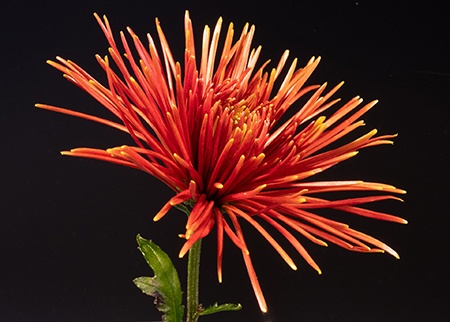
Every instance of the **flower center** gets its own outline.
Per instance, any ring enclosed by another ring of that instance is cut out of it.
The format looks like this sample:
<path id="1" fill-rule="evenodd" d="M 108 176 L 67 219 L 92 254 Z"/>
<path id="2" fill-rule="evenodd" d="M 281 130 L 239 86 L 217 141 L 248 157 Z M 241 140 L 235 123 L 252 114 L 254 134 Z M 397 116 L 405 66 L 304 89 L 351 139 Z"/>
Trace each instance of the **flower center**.
<path id="1" fill-rule="evenodd" d="M 244 104 L 242 105 L 232 106 L 231 108 L 232 112 L 232 116 L 231 116 L 234 125 L 238 126 L 241 124 L 246 122 L 248 117 L 251 113 L 250 109 Z"/>

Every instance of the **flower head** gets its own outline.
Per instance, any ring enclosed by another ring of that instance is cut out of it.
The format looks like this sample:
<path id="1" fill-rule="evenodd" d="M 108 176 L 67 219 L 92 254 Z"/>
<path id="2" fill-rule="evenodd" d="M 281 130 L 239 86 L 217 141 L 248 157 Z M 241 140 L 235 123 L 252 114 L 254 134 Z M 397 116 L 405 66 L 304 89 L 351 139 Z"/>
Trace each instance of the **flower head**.
<path id="1" fill-rule="evenodd" d="M 331 99 L 342 83 L 327 91 L 327 85 L 304 85 L 321 59 L 312 57 L 303 68 L 298 68 L 296 58 L 279 79 L 288 59 L 288 50 L 283 54 L 276 67 L 266 73 L 268 62 L 256 67 L 261 48 L 251 49 L 255 27 L 246 24 L 237 40 L 233 40 L 233 24 L 229 25 L 223 44 L 219 47 L 222 19 L 218 20 L 213 32 L 206 26 L 203 34 L 201 52 L 196 54 L 192 23 L 186 11 L 185 20 L 185 51 L 183 65 L 174 59 L 158 20 L 156 24 L 161 51 L 151 36 L 147 35 L 148 47 L 143 44 L 131 28 L 127 28 L 132 44 L 122 32 L 120 38 L 125 56 L 116 42 L 107 19 L 95 16 L 109 43 L 109 57 L 95 57 L 107 75 L 107 85 L 102 85 L 74 62 L 59 57 L 49 64 L 63 72 L 66 78 L 90 94 L 115 116 L 115 121 L 43 104 L 38 107 L 95 121 L 129 133 L 137 146 L 123 146 L 107 149 L 77 148 L 62 154 L 98 159 L 142 170 L 157 178 L 174 190 L 175 194 L 154 217 L 155 222 L 160 219 L 175 205 L 191 206 L 183 237 L 186 241 L 180 252 L 181 258 L 196 241 L 215 231 L 217 238 L 217 278 L 222 281 L 223 240 L 225 235 L 241 250 L 252 285 L 262 311 L 267 309 L 241 226 L 242 221 L 249 223 L 270 243 L 292 269 L 296 269 L 294 261 L 264 227 L 270 225 L 290 242 L 307 263 L 320 273 L 320 269 L 297 238 L 302 236 L 314 243 L 325 246 L 330 242 L 352 251 L 365 252 L 386 252 L 398 258 L 395 251 L 380 241 L 337 221 L 316 214 L 314 210 L 326 208 L 371 218 L 401 223 L 407 222 L 397 217 L 361 207 L 362 204 L 389 199 L 399 199 L 391 195 L 405 192 L 387 184 L 358 181 L 310 181 L 314 175 L 356 155 L 361 148 L 390 143 L 394 135 L 377 136 L 377 131 L 373 130 L 347 143 L 333 144 L 365 124 L 360 119 L 377 101 L 362 105 L 362 98 L 356 97 L 336 109 L 337 99 Z M 327 200 L 320 194 L 341 191 L 365 191 L 365 195 L 347 199 Z M 309 99 L 286 122 L 280 122 L 281 118 L 298 99 L 307 95 Z"/>

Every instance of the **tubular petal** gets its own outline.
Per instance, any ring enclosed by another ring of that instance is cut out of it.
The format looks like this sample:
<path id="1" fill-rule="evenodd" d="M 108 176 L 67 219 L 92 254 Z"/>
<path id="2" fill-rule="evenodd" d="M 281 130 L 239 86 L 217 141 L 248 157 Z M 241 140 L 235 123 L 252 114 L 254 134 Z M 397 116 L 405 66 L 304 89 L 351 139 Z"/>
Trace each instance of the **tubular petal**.
<path id="1" fill-rule="evenodd" d="M 263 214 L 258 215 L 264 219 L 270 224 L 278 230 L 296 249 L 299 253 L 306 261 L 309 265 L 315 269 L 319 274 L 322 274 L 322 271 L 302 245 L 300 244 L 296 238 L 283 227 L 274 220 L 268 216 Z"/>
<path id="2" fill-rule="evenodd" d="M 217 226 L 217 274 L 219 283 L 222 283 L 222 268 L 223 248 L 223 235 L 224 227 L 223 223 L 224 219 L 219 211 L 215 209 L 215 213 Z"/>
<path id="3" fill-rule="evenodd" d="M 246 220 L 248 222 L 263 235 L 263 236 L 274 248 L 286 262 L 293 270 L 297 270 L 297 268 L 293 261 L 290 257 L 284 250 L 266 230 L 258 223 L 245 213 L 237 208 L 233 208 L 229 206 L 224 206 L 227 212 L 231 212 L 235 213 Z"/>
<path id="4" fill-rule="evenodd" d="M 179 193 L 175 196 L 171 198 L 155 216 L 152 221 L 159 221 L 162 217 L 166 215 L 169 210 L 174 206 L 180 204 L 184 202 L 190 198 L 190 195 L 188 190 L 184 190 Z"/>

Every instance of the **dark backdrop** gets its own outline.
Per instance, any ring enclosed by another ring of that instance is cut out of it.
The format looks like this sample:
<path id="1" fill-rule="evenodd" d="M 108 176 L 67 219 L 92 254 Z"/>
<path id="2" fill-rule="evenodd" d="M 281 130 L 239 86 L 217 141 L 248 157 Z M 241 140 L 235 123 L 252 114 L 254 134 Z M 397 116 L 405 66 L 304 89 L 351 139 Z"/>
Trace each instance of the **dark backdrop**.
<path id="1" fill-rule="evenodd" d="M 136 249 L 134 237 L 138 233 L 154 240 L 170 254 L 180 269 L 187 263 L 176 256 L 183 242 L 176 235 L 183 231 L 184 215 L 175 211 L 155 225 L 151 219 L 172 193 L 161 183 L 141 172 L 97 161 L 59 156 L 59 151 L 81 146 L 109 147 L 131 142 L 126 135 L 94 123 L 35 109 L 34 103 L 43 102 L 106 115 L 96 102 L 67 82 L 44 62 L 58 55 L 73 59 L 95 75 L 102 75 L 93 54 L 106 54 L 106 42 L 91 13 L 107 14 L 116 32 L 130 25 L 143 38 L 147 30 L 155 35 L 154 18 L 159 17 L 177 58 L 183 53 L 183 16 L 185 8 L 190 10 L 198 40 L 205 24 L 213 26 L 220 14 L 226 23 L 234 22 L 238 33 L 246 21 L 256 25 L 255 45 L 263 45 L 262 61 L 272 57 L 275 62 L 286 48 L 303 64 L 312 56 L 322 55 L 323 60 L 310 83 L 347 81 L 339 96 L 346 100 L 357 94 L 368 100 L 380 99 L 380 104 L 365 117 L 369 129 L 376 126 L 382 133 L 400 133 L 394 144 L 365 150 L 350 162 L 331 170 L 321 178 L 338 179 L 360 179 L 390 183 L 408 190 L 404 203 L 386 202 L 375 206 L 406 218 L 410 224 L 402 225 L 344 217 L 351 225 L 380 238 L 400 253 L 400 261 L 385 255 L 354 254 L 333 246 L 324 249 L 305 241 L 305 245 L 325 272 L 320 277 L 296 255 L 299 271 L 291 271 L 261 236 L 247 229 L 255 265 L 269 304 L 272 321 L 447 321 L 449 313 L 448 294 L 448 212 L 450 81 L 448 10 L 432 2 L 390 1 L 183 1 L 12 1 L 1 5 L 0 22 L 1 37 L 0 132 L 2 150 L 0 154 L 1 187 L 0 238 L 0 321 L 147 321 L 159 318 L 150 298 L 141 294 L 130 281 L 136 276 L 152 274 Z M 223 285 L 218 285 L 215 276 L 215 238 L 206 238 L 202 260 L 201 300 L 205 304 L 238 301 L 245 307 L 241 312 L 206 317 L 201 321 L 262 321 L 239 252 L 228 243 L 226 248 Z"/>

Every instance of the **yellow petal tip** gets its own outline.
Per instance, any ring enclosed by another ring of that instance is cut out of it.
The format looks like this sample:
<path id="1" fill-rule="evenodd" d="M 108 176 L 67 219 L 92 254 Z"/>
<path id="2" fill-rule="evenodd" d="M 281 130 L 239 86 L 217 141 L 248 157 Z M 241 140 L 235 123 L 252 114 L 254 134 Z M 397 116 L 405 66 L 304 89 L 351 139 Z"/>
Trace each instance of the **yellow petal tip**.
<path id="1" fill-rule="evenodd" d="M 223 188 L 223 184 L 219 182 L 215 182 L 217 183 L 214 183 L 214 187 L 217 189 L 219 189 L 219 190 Z"/>

